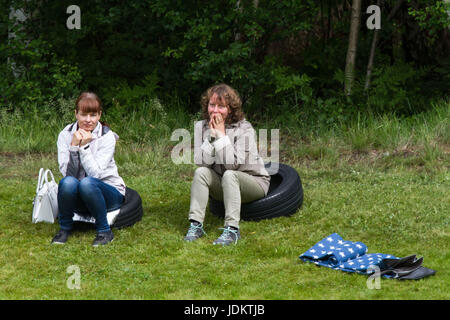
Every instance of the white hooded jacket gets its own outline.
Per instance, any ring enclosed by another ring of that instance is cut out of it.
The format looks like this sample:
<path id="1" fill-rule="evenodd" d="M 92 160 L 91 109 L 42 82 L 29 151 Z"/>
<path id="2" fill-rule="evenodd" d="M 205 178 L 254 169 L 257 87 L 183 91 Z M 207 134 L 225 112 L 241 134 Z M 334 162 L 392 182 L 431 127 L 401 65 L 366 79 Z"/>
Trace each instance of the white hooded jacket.
<path id="1" fill-rule="evenodd" d="M 96 178 L 114 187 L 124 196 L 126 187 L 123 179 L 119 176 L 117 167 L 115 163 L 114 156 L 116 140 L 118 140 L 118 135 L 105 126 L 105 128 L 99 121 L 96 127 L 92 132 L 93 140 L 89 143 L 83 146 L 70 146 L 74 132 L 79 129 L 76 122 L 66 126 L 59 134 L 57 144 L 59 169 L 63 176 L 73 176 L 78 179 L 88 176 Z"/>

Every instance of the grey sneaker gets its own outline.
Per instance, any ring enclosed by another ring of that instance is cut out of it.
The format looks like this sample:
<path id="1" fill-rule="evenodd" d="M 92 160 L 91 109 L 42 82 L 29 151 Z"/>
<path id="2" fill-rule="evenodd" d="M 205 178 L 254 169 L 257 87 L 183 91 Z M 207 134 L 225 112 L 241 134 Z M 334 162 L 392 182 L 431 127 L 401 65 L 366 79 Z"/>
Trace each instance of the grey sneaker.
<path id="1" fill-rule="evenodd" d="M 52 240 L 51 244 L 64 244 L 66 243 L 68 238 L 70 235 L 70 231 L 64 230 L 61 229 L 54 237 Z"/>
<path id="2" fill-rule="evenodd" d="M 224 227 L 226 228 L 219 228 L 223 230 L 224 230 L 221 236 L 212 243 L 215 245 L 220 244 L 226 246 L 224 245 L 228 245 L 232 243 L 236 244 L 239 238 L 240 239 L 241 238 L 239 229 L 228 226 Z"/>
<path id="3" fill-rule="evenodd" d="M 196 240 L 206 234 L 204 230 L 203 231 L 203 226 L 201 223 L 197 222 L 191 222 L 190 226 L 186 235 L 184 238 L 185 241 L 189 241 L 190 242 Z"/>
<path id="4" fill-rule="evenodd" d="M 96 247 L 100 245 L 105 245 L 113 241 L 114 237 L 112 230 L 105 232 L 98 232 L 93 242 L 93 246 Z"/>

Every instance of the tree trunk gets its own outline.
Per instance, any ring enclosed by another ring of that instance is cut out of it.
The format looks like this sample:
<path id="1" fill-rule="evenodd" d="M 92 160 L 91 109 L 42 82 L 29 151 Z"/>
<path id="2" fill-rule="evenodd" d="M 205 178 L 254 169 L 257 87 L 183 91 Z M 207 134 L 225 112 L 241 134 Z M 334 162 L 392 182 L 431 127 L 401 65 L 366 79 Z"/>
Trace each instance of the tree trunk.
<path id="1" fill-rule="evenodd" d="M 16 34 L 12 29 L 13 24 L 15 26 L 19 23 L 21 23 L 27 20 L 27 18 L 28 18 L 23 9 L 16 9 L 12 7 L 10 7 L 8 26 L 8 43 L 10 44 L 16 38 Z M 11 69 L 13 73 L 16 78 L 18 77 L 24 72 L 23 67 L 17 65 L 15 61 L 10 57 L 7 57 L 7 64 Z M 28 42 L 30 41 L 25 41 Z"/>
<path id="2" fill-rule="evenodd" d="M 236 10 L 240 12 L 240 13 L 242 12 L 241 1 L 239 0 L 237 0 L 236 6 Z M 240 41 L 241 37 L 241 34 L 239 30 L 237 30 L 237 32 L 235 34 L 235 40 L 236 42 Z M 235 19 L 235 24 L 238 25 L 238 21 L 236 20 Z"/>
<path id="3" fill-rule="evenodd" d="M 365 90 L 366 90 L 370 87 L 370 83 L 372 70 L 376 47 L 378 39 L 378 34 L 379 30 L 375 28 L 374 32 L 371 49 L 367 68 L 367 72 L 365 86 Z M 381 1 L 382 0 L 378 0 L 377 2 L 377 6 L 380 7 Z"/>
<path id="4" fill-rule="evenodd" d="M 373 67 L 373 64 L 375 52 L 378 40 L 378 35 L 379 31 L 380 30 L 376 29 L 374 31 L 374 35 L 368 64 L 367 68 L 367 72 L 365 86 L 365 90 L 366 90 L 370 87 L 371 75 Z M 392 11 L 390 13 L 387 18 L 387 21 L 390 21 L 395 15 L 400 8 L 403 3 L 404 0 L 398 0 Z M 382 1 L 378 0 L 376 4 L 380 7 L 381 3 L 381 2 Z"/>
<path id="5" fill-rule="evenodd" d="M 348 50 L 347 52 L 345 72 L 345 88 L 344 88 L 346 95 L 351 95 L 352 86 L 354 81 L 355 72 L 355 65 L 357 49 L 358 38 L 359 28 L 361 16 L 361 0 L 353 0 L 352 5 L 352 13 L 350 30 Z"/>
<path id="6" fill-rule="evenodd" d="M 243 8 L 241 4 L 241 0 L 237 0 L 236 6 L 236 10 L 242 13 Z M 242 35 L 241 35 L 240 31 L 237 31 L 235 35 L 235 40 L 236 42 L 241 40 Z M 259 4 L 259 0 L 253 0 L 253 6 L 256 10 L 258 8 Z M 237 21 L 235 21 L 236 23 L 237 25 Z"/>
<path id="7" fill-rule="evenodd" d="M 367 90 L 370 86 L 371 75 L 372 71 L 374 58 L 376 47 L 376 46 L 378 39 L 378 34 L 379 30 L 377 29 L 375 29 L 373 38 L 371 50 L 368 64 L 367 68 L 367 72 L 365 86 L 365 90 Z"/>

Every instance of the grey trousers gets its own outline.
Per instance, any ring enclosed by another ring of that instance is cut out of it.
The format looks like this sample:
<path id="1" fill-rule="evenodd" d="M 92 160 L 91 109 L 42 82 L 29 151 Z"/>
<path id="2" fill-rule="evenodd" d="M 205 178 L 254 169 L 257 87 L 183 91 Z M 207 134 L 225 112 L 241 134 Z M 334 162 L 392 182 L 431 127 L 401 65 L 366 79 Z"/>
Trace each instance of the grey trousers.
<path id="1" fill-rule="evenodd" d="M 241 202 L 242 203 L 250 202 L 264 197 L 264 191 L 262 188 L 251 175 L 240 171 L 228 170 L 221 177 L 212 169 L 205 167 L 200 167 L 196 169 L 191 187 L 191 199 L 190 204 L 189 219 L 195 220 L 203 224 L 205 216 L 206 208 L 210 194 L 214 199 L 224 201 L 225 211 L 225 226 L 230 226 L 239 228 Z"/>

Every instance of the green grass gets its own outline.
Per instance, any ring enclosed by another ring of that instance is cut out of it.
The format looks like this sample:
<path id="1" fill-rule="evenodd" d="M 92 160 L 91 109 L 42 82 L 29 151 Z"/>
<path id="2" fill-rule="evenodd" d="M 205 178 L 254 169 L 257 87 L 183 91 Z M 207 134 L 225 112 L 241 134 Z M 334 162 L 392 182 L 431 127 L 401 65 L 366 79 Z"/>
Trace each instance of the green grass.
<path id="1" fill-rule="evenodd" d="M 241 222 L 242 239 L 236 246 L 218 247 L 211 245 L 224 221 L 208 213 L 205 223 L 207 235 L 193 244 L 182 241 L 188 227 L 189 190 L 195 165 L 173 165 L 170 156 L 172 143 L 166 139 L 134 142 L 117 121 L 112 123 L 122 138 L 118 145 L 115 158 L 126 184 L 139 192 L 143 200 L 144 214 L 142 221 L 131 227 L 115 231 L 115 241 L 106 247 L 92 248 L 95 230 L 76 231 L 65 246 L 50 245 L 50 240 L 59 228 L 57 224 L 31 224 L 32 203 L 39 167 L 48 167 L 61 179 L 57 166 L 54 134 L 39 130 L 43 152 L 37 153 L 38 142 L 18 137 L 16 144 L 0 145 L 0 279 L 0 299 L 449 299 L 449 220 L 450 204 L 448 192 L 450 186 L 449 163 L 448 103 L 431 112 L 413 119 L 378 118 L 362 119 L 352 124 L 338 126 L 316 134 L 291 130 L 290 136 L 282 135 L 281 161 L 294 167 L 302 178 L 305 198 L 302 208 L 293 216 L 255 222 Z M 437 270 L 436 276 L 416 281 L 381 279 L 381 290 L 368 290 L 366 276 L 336 271 L 300 261 L 298 256 L 324 237 L 336 231 L 346 240 L 361 241 L 367 245 L 370 253 L 387 253 L 399 256 L 414 254 L 424 257 L 424 266 Z M 81 290 L 71 290 L 66 286 L 70 275 L 66 268 L 77 264 L 81 274 Z M 16 126 L 1 124 L 0 141 L 12 141 L 10 135 Z M 186 126 L 191 122 L 190 117 L 178 115 Z"/>

